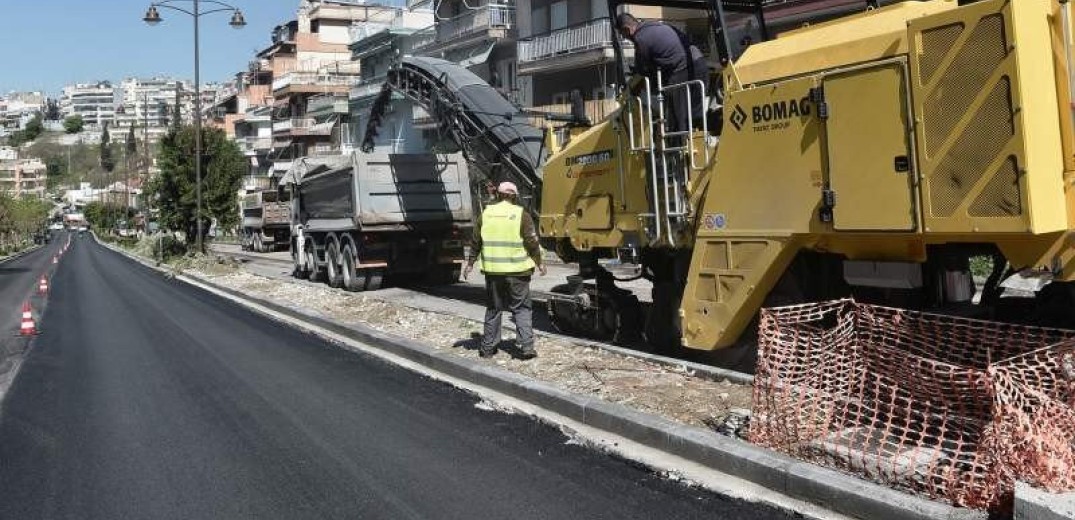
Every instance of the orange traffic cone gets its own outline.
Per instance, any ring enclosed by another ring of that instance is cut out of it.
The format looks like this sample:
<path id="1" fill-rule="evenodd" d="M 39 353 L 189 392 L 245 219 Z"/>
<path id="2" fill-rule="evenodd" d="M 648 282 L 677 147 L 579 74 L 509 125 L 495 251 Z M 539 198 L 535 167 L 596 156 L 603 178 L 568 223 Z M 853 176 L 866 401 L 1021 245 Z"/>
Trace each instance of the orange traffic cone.
<path id="1" fill-rule="evenodd" d="M 29 302 L 26 302 L 23 307 L 20 328 L 20 335 L 27 336 L 37 334 L 36 326 L 32 315 L 32 311 Z"/>
<path id="2" fill-rule="evenodd" d="M 48 293 L 48 281 L 46 276 L 43 274 L 39 282 L 38 292 L 43 295 Z"/>

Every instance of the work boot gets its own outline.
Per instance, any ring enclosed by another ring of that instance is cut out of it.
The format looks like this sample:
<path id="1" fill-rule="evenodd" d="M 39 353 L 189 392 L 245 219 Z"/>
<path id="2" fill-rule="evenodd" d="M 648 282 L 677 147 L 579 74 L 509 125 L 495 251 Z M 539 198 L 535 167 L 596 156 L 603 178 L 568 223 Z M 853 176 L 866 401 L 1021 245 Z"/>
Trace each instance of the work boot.
<path id="1" fill-rule="evenodd" d="M 497 354 L 498 350 L 495 345 L 492 347 L 480 346 L 479 351 L 479 358 L 491 358 Z"/>
<path id="2" fill-rule="evenodd" d="M 532 345 L 528 346 L 520 346 L 518 351 L 517 358 L 521 360 L 529 360 L 537 357 L 537 353 L 535 347 Z"/>

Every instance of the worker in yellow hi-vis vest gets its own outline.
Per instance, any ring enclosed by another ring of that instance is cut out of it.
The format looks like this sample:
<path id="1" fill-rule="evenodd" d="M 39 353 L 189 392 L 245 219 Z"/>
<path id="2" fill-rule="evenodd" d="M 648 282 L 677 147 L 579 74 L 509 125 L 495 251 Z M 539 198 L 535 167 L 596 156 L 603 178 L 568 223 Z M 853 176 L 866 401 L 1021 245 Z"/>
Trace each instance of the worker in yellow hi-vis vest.
<path id="1" fill-rule="evenodd" d="M 522 359 L 536 358 L 532 321 L 532 305 L 529 285 L 535 268 L 543 276 L 547 274 L 533 219 L 517 204 L 518 188 L 513 182 L 501 182 L 497 189 L 497 202 L 486 207 L 475 226 L 468 261 L 463 273 L 464 279 L 468 278 L 478 257 L 481 256 L 481 270 L 485 277 L 487 293 L 487 307 L 479 353 L 482 358 L 496 355 L 501 339 L 502 312 L 510 311 L 516 326 L 518 351 L 517 356 Z"/>

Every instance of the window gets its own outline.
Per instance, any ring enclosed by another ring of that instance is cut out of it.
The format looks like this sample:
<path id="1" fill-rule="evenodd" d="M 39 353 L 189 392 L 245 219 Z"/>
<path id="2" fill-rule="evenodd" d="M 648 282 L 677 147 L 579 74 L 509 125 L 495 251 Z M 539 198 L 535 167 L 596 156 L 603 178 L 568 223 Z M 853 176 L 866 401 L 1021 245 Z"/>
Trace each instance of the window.
<path id="1" fill-rule="evenodd" d="M 568 4 L 566 0 L 560 0 L 550 5 L 550 29 L 553 31 L 565 28 L 568 24 Z"/>
<path id="2" fill-rule="evenodd" d="M 543 6 L 533 9 L 532 14 L 531 23 L 532 35 L 542 35 L 549 32 L 549 27 L 548 6 Z"/>
<path id="3" fill-rule="evenodd" d="M 608 5 L 606 0 L 591 0 L 591 19 L 595 20 L 608 17 Z"/>

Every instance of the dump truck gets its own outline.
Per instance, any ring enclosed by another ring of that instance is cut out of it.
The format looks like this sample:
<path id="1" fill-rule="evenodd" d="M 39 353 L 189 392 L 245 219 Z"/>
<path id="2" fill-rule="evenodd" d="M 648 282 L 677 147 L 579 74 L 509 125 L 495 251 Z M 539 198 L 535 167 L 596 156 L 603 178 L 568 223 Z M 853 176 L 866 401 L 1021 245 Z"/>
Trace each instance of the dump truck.
<path id="1" fill-rule="evenodd" d="M 459 279 L 465 251 L 465 240 L 472 226 L 472 210 L 467 163 L 461 154 L 432 154 L 354 153 L 329 157 L 308 157 L 298 160 L 281 184 L 291 195 L 291 228 L 290 247 L 296 277 L 325 281 L 331 286 L 353 291 L 378 290 L 388 276 L 431 284 L 451 284 Z"/>
<path id="2" fill-rule="evenodd" d="M 245 250 L 263 253 L 286 248 L 289 242 L 291 224 L 289 194 L 286 190 L 266 189 L 256 189 L 247 192 L 240 200 L 240 213 L 242 217 L 241 248 Z"/>
<path id="3" fill-rule="evenodd" d="M 643 276 L 653 283 L 653 304 L 643 330 L 652 344 L 710 350 L 747 345 L 760 307 L 854 296 L 862 301 L 1071 328 L 1075 306 L 1075 130 L 1071 6 L 1060 0 L 903 1 L 771 2 L 760 0 L 608 0 L 610 14 L 629 6 L 662 6 L 670 21 L 687 28 L 714 68 L 710 80 L 671 84 L 663 76 L 631 77 L 618 34 L 609 34 L 618 63 L 619 109 L 600 121 L 575 120 L 537 133 L 537 153 L 524 157 L 518 150 L 535 142 L 535 131 L 518 129 L 520 109 L 490 109 L 489 93 L 464 69 L 433 58 L 405 58 L 388 76 L 388 85 L 437 116 L 471 154 L 501 157 L 490 176 L 515 181 L 528 190 L 527 202 L 546 244 L 566 260 L 579 262 L 581 272 L 549 308 L 560 307 L 552 319 L 575 326 L 589 322 L 595 330 L 631 325 L 632 319 L 587 319 L 612 308 L 621 316 L 635 315 L 597 260 L 627 248 L 641 259 Z M 693 120 L 690 131 L 669 130 L 670 98 L 680 88 L 703 100 L 706 116 Z M 1003 297 L 1002 281 L 1014 277 L 1039 280 L 1037 296 L 1018 305 Z M 986 258 L 989 266 L 978 299 L 970 267 L 971 258 Z"/>

